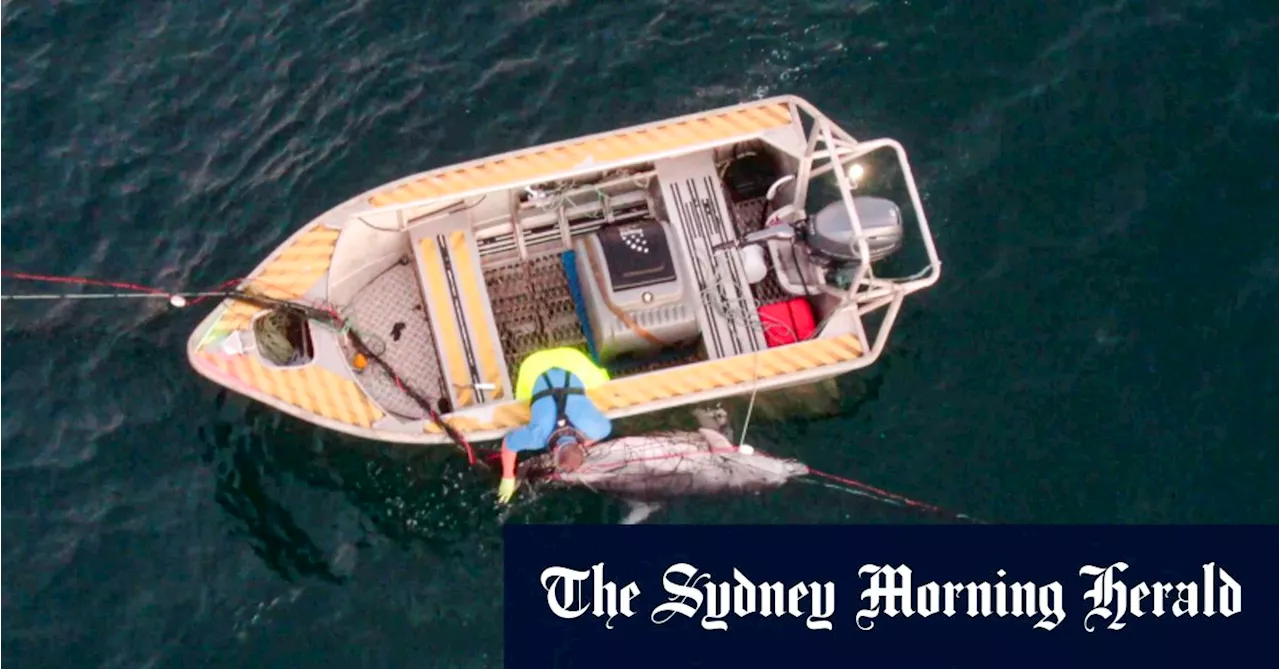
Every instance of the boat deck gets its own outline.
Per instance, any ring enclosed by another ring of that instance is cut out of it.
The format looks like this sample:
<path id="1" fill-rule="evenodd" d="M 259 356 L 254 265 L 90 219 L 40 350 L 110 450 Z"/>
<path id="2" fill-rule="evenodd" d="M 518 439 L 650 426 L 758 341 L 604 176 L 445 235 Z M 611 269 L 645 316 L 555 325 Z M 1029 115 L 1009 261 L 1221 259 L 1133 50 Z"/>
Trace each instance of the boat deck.
<path id="1" fill-rule="evenodd" d="M 504 361 L 508 370 L 518 370 L 520 362 L 535 351 L 556 347 L 571 347 L 587 352 L 587 341 L 574 304 L 568 278 L 558 255 L 547 256 L 483 269 L 483 275 Z M 448 397 L 448 390 L 437 355 L 423 353 L 436 351 L 436 341 L 412 259 L 408 255 L 360 289 L 342 311 L 357 324 L 363 337 L 401 377 L 401 381 L 428 397 Z M 356 376 L 359 384 L 377 404 L 393 415 L 410 420 L 427 419 L 426 413 L 396 385 L 395 380 L 374 365 Z M 690 352 L 661 360 L 615 367 L 609 371 L 615 379 L 706 359 L 705 351 Z M 750 200 L 729 208 L 731 223 L 739 234 L 758 229 L 763 216 L 764 200 Z M 751 287 L 751 301 L 760 306 L 790 299 L 771 275 Z M 442 290 L 438 296 L 444 307 L 450 297 Z"/>
<path id="2" fill-rule="evenodd" d="M 410 235 L 423 294 L 427 296 L 427 313 L 436 342 L 450 406 L 454 409 L 511 398 L 514 384 L 502 355 L 497 329 L 491 313 L 489 296 L 473 231 L 466 215 L 455 215 L 413 228 Z"/>
<path id="3" fill-rule="evenodd" d="M 354 323 L 366 344 L 400 376 L 402 382 L 428 397 L 442 397 L 445 388 L 435 346 L 435 341 L 422 299 L 417 276 L 409 257 L 405 256 L 400 263 L 392 266 L 357 292 L 342 311 Z M 369 365 L 364 371 L 357 373 L 356 380 L 367 394 L 388 413 L 407 419 L 426 419 L 427 412 L 400 389 L 395 380 L 377 365 Z"/>
<path id="4" fill-rule="evenodd" d="M 558 256 L 543 257 L 487 269 L 485 273 L 493 313 L 509 370 L 518 370 L 521 361 L 534 352 L 551 347 L 572 347 L 587 352 L 587 341 L 577 314 L 566 274 Z"/>
<path id="5" fill-rule="evenodd" d="M 671 222 L 692 269 L 698 307 L 696 312 L 709 358 L 719 358 L 762 350 L 765 346 L 763 331 L 740 255 L 734 252 L 724 253 L 713 250 L 718 244 L 735 241 L 735 231 L 725 204 L 725 193 L 717 173 L 714 155 L 707 151 L 658 162 L 656 166 L 667 216 Z"/>

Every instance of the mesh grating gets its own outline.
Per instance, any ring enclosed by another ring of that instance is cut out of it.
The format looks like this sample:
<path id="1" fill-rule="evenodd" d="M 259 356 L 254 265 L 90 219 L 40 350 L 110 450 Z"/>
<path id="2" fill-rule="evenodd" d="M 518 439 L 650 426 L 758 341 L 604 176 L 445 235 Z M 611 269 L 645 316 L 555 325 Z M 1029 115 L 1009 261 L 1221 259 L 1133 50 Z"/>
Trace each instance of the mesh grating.
<path id="1" fill-rule="evenodd" d="M 390 365 L 411 388 L 428 397 L 446 397 L 434 340 L 414 269 L 406 257 L 363 287 L 342 310 L 372 350 Z M 358 382 L 368 395 L 388 412 L 410 419 L 426 418 L 426 412 L 398 387 L 395 381 L 378 366 L 371 364 L 356 376 Z M 355 352 L 348 350 L 347 355 L 352 356 Z"/>
<path id="2" fill-rule="evenodd" d="M 531 260 L 523 264 L 511 264 L 487 269 L 485 275 L 494 315 L 509 370 L 516 375 L 520 363 L 531 353 L 551 347 L 572 347 L 588 353 L 586 338 L 577 315 L 566 276 L 558 254 Z M 706 359 L 700 351 L 691 351 L 686 355 L 670 355 L 651 361 L 620 361 L 610 369 L 611 376 L 618 378 L 672 367 Z"/>
<path id="3" fill-rule="evenodd" d="M 486 269 L 485 277 L 494 316 L 509 370 L 514 374 L 528 354 L 547 348 L 571 346 L 587 352 L 586 339 L 579 322 L 568 283 L 558 255 L 550 255 L 524 262 Z"/>

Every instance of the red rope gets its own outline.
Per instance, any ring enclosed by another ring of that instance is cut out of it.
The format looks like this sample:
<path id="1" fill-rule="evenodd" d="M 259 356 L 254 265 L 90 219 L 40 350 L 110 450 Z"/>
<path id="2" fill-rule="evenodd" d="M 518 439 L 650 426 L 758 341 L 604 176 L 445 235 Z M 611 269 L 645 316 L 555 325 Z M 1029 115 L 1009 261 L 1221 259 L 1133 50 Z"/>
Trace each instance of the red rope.
<path id="1" fill-rule="evenodd" d="M 473 448 L 469 441 L 458 431 L 455 438 L 463 448 L 467 456 L 469 465 L 476 465 L 476 456 Z M 409 391 L 398 376 L 388 368 L 385 368 L 399 389 L 404 393 L 412 397 L 414 394 Z M 443 418 L 438 421 L 443 423 Z"/>
<path id="2" fill-rule="evenodd" d="M 167 294 L 167 292 L 156 288 L 131 283 L 99 280 L 79 277 L 46 275 L 2 270 L 0 274 L 7 277 L 19 279 L 71 284 L 100 286 L 153 294 Z"/>
<path id="3" fill-rule="evenodd" d="M 207 292 L 215 292 L 224 290 L 228 290 L 243 282 L 243 279 L 238 278 L 229 280 L 217 285 L 215 288 Z M 191 300 L 190 305 L 198 304 L 212 296 L 210 295 L 204 295 Z"/>
<path id="4" fill-rule="evenodd" d="M 904 505 L 935 513 L 946 515 L 961 515 L 949 512 L 939 507 L 912 499 L 851 479 L 810 468 L 810 474 L 833 481 L 852 488 L 880 496 L 887 499 L 899 502 Z"/>
<path id="5" fill-rule="evenodd" d="M 136 283 L 102 280 L 82 277 L 51 275 L 5 270 L 0 270 L 0 276 L 23 280 L 79 285 L 95 286 L 119 289 L 142 293 L 160 295 L 170 295 L 169 291 Z M 208 291 L 194 291 L 202 293 L 216 293 L 230 290 L 247 280 L 242 278 L 235 278 L 223 282 Z M 337 311 L 327 305 L 312 303 L 305 304 L 321 309 L 338 319 Z M 277 286 L 255 279 L 254 283 L 265 289 L 287 292 Z M 189 304 L 194 305 L 217 295 L 207 294 L 195 298 Z"/>

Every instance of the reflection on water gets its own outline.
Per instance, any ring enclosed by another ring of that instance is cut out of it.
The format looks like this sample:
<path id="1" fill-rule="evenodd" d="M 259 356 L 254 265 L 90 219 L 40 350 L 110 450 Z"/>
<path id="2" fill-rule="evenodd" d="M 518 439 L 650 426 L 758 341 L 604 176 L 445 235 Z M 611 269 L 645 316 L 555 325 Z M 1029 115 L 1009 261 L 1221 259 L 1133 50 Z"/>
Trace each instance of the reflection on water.
<path id="1" fill-rule="evenodd" d="M 205 461 L 216 473 L 216 499 L 267 565 L 287 580 L 314 577 L 333 582 L 343 581 L 329 561 L 350 560 L 350 551 L 368 547 L 367 539 L 342 544 L 329 558 L 291 513 L 289 505 L 279 499 L 282 482 L 295 481 L 313 489 L 340 493 L 360 514 L 361 525 L 403 547 L 422 547 L 442 557 L 457 555 L 459 544 L 479 533 L 494 537 L 499 526 L 486 471 L 472 468 L 449 447 L 392 445 L 361 441 L 305 424 L 261 404 L 219 392 L 214 408 L 220 416 L 201 432 Z"/>

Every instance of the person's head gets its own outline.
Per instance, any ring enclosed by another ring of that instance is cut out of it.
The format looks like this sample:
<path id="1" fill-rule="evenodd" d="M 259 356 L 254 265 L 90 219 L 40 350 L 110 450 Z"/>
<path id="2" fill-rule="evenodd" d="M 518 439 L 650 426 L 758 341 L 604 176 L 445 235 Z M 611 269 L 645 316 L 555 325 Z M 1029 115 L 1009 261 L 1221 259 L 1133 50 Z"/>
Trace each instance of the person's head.
<path id="1" fill-rule="evenodd" d="M 574 443 L 569 445 L 563 446 L 557 449 L 556 456 L 556 470 L 559 472 L 568 473 L 576 470 L 581 466 L 585 459 L 585 449 L 581 443 Z"/>

